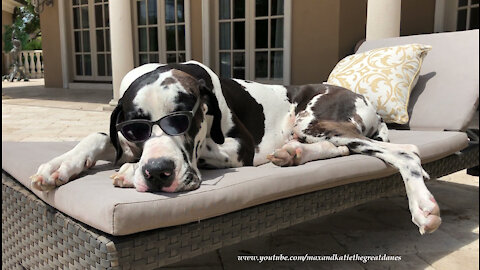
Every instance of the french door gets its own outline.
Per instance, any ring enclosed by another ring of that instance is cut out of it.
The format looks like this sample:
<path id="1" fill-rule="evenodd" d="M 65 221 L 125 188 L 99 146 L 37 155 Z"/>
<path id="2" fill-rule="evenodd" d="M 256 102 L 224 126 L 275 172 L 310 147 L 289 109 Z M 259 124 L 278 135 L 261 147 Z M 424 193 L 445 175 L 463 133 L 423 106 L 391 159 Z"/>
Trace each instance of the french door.
<path id="1" fill-rule="evenodd" d="M 110 46 L 109 19 L 108 0 L 72 0 L 70 9 L 71 13 L 71 17 L 74 71 L 74 80 L 89 81 L 111 81 L 111 57 Z"/>
<path id="2" fill-rule="evenodd" d="M 269 83 L 288 83 L 290 66 L 288 59 L 290 51 L 289 44 L 290 8 L 291 4 L 290 0 L 258 0 L 254 1 L 242 0 L 217 0 L 215 8 L 216 19 L 216 69 L 220 76 L 254 80 Z"/>

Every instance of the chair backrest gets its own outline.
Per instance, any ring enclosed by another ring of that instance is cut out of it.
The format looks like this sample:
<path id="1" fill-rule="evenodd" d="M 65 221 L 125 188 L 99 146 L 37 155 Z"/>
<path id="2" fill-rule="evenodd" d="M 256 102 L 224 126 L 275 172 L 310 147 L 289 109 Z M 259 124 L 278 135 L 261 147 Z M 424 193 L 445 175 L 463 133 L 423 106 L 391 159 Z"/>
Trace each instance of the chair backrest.
<path id="1" fill-rule="evenodd" d="M 363 52 L 377 48 L 416 43 L 431 45 L 432 49 L 424 59 L 417 84 L 411 93 L 408 110 L 410 116 L 410 120 L 406 127 L 413 129 L 454 130 L 465 130 L 473 116 L 478 106 L 479 94 L 479 29 L 466 31 L 408 36 L 363 42 L 356 53 Z"/>

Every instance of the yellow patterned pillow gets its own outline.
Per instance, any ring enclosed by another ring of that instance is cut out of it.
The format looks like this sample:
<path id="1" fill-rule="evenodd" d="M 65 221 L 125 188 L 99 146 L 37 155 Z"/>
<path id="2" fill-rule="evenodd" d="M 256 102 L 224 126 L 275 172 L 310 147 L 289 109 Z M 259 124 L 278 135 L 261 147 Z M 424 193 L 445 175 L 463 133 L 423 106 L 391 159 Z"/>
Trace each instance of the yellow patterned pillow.
<path id="1" fill-rule="evenodd" d="M 415 86 L 422 63 L 423 59 L 432 46 L 417 44 L 404 45 L 377 49 L 345 57 L 335 66 L 328 79 L 327 83 L 334 85 L 341 86 L 363 95 L 375 106 L 379 115 L 388 123 L 406 124 L 409 120 L 407 109 L 411 89 Z"/>

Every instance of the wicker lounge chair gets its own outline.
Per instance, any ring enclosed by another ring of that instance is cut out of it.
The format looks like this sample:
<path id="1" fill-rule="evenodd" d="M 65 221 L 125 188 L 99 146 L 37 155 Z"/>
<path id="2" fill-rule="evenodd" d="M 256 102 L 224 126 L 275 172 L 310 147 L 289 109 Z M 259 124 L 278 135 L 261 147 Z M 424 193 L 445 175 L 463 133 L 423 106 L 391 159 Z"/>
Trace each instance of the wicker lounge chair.
<path id="1" fill-rule="evenodd" d="M 40 163 L 71 148 L 74 143 L 13 143 L 3 142 L 2 147 L 2 269 L 41 268 L 153 269 L 220 248 L 383 197 L 406 192 L 401 177 L 396 171 L 376 158 L 356 155 L 312 162 L 293 168 L 277 168 L 270 164 L 258 167 L 207 171 L 203 172 L 205 180 L 199 190 L 178 195 L 136 193 L 133 189 L 115 189 L 107 179 L 113 168 L 108 164 L 101 164 L 77 180 L 48 193 L 31 191 L 28 178 Z M 425 170 L 434 178 L 478 165 L 478 141 L 468 140 L 465 130 L 478 104 L 478 30 L 461 32 L 414 36 L 367 42 L 360 47 L 359 51 L 398 44 L 417 43 L 429 44 L 434 48 L 425 59 L 418 83 L 412 94 L 410 105 L 410 124 L 391 131 L 391 141 L 398 143 L 412 143 L 418 145 Z"/>

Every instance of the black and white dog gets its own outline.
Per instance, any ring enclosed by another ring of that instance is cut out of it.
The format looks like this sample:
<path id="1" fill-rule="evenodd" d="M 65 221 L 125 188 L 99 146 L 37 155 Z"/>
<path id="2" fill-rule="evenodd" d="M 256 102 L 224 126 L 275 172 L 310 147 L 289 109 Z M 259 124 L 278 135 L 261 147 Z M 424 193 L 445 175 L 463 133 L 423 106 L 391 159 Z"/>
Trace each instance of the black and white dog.
<path id="1" fill-rule="evenodd" d="M 212 70 L 198 62 L 191 61 L 183 64 L 147 64 L 130 71 L 122 81 L 120 89 L 122 96 L 111 115 L 110 136 L 102 133 L 91 134 L 68 152 L 40 166 L 36 174 L 32 178 L 32 187 L 45 191 L 66 183 L 76 175 L 94 165 L 97 160 L 110 160 L 123 164 L 113 177 L 113 185 L 121 187 L 133 187 L 142 192 L 151 191 L 177 192 L 197 189 L 202 181 L 198 167 L 220 168 L 259 165 L 270 161 L 279 166 L 295 166 L 311 161 L 356 153 L 374 156 L 399 169 L 405 184 L 413 221 L 420 229 L 421 233 L 434 231 L 441 223 L 438 205 L 423 181 L 429 175 L 422 169 L 417 147 L 413 145 L 401 145 L 388 143 L 388 130 L 372 105 L 362 96 L 340 87 L 325 85 L 286 86 L 262 84 L 244 80 L 219 78 Z"/>

